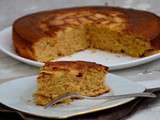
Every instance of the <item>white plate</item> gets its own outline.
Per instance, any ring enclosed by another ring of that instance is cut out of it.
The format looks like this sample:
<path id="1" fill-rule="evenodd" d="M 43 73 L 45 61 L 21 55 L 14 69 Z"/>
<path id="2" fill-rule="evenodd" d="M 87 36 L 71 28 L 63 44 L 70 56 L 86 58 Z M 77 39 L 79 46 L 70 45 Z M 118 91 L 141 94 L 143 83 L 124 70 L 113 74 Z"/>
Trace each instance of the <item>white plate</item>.
<path id="1" fill-rule="evenodd" d="M 74 116 L 88 113 L 97 111 L 111 108 L 128 102 L 134 99 L 134 98 L 121 99 L 117 100 L 75 100 L 70 104 L 63 104 L 55 106 L 51 108 L 45 109 L 42 107 L 34 104 L 32 95 L 35 91 L 36 87 L 36 76 L 32 76 L 30 77 L 22 78 L 7 82 L 0 85 L 0 102 L 5 105 L 14 109 L 30 114 L 43 117 L 52 118 L 66 118 Z M 138 92 L 142 92 L 146 89 L 144 87 L 134 82 L 130 81 L 118 76 L 112 74 L 108 74 L 107 79 L 109 80 L 105 80 L 105 84 L 109 85 L 112 91 L 108 93 L 103 95 L 107 95 L 111 94 L 114 95 L 123 94 L 134 93 Z"/>
<path id="2" fill-rule="evenodd" d="M 109 67 L 111 69 L 109 70 L 114 70 L 119 69 L 131 67 L 146 63 L 152 61 L 156 59 L 160 59 L 160 54 L 157 54 L 142 58 L 135 58 L 128 56 L 120 54 L 116 54 L 108 52 L 106 52 L 98 50 L 83 50 L 85 51 L 78 52 L 72 55 L 65 57 L 60 58 L 55 60 L 82 60 L 95 62 L 101 64 L 102 64 Z M 9 27 L 0 32 L 0 50 L 1 50 L 8 55 L 22 62 L 32 65 L 37 66 L 39 67 L 43 65 L 43 63 L 35 61 L 21 57 L 18 55 L 16 53 L 13 47 L 12 40 L 12 29 L 13 28 Z"/>

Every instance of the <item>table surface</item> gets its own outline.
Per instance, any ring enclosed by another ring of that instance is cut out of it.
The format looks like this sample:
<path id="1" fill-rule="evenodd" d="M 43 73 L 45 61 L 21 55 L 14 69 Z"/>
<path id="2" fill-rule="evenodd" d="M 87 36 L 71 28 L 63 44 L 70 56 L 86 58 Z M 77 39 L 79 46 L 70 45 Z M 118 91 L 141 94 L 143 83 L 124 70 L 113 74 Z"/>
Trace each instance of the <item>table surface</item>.
<path id="1" fill-rule="evenodd" d="M 39 70 L 39 68 L 28 65 L 15 60 L 8 56 L 4 54 L 0 51 L 0 84 L 4 82 L 12 80 L 16 78 L 33 75 L 37 74 Z M 113 73 L 117 75 L 122 76 L 129 79 L 129 80 L 136 81 L 145 81 L 160 80 L 160 60 L 156 60 L 156 61 L 151 62 L 144 65 L 139 66 L 127 69 L 114 71 L 111 71 L 111 73 Z M 0 24 L 1 22 L 0 30 L 10 25 L 15 18 L 22 15 L 32 11 L 36 11 L 48 8 L 49 7 L 45 4 L 47 3 L 41 2 L 44 0 L 40 0 L 42 5 L 43 4 L 42 8 L 36 8 L 36 6 L 32 6 L 28 7 L 29 5 L 27 2 L 25 5 L 25 7 L 30 9 L 25 9 L 23 7 L 23 11 L 20 11 L 24 5 L 18 8 L 15 7 L 16 5 L 20 0 L 15 0 L 15 2 L 11 4 L 12 3 L 8 4 L 7 1 L 10 1 L 11 3 L 11 0 L 1 0 L 0 3 Z M 145 105 L 147 106 L 146 109 L 140 110 L 126 120 L 144 120 L 142 119 L 149 120 L 160 120 L 160 99 L 153 104 L 151 105 Z M 35 0 L 29 0 L 32 1 L 30 4 L 35 5 Z M 88 2 L 83 2 L 83 4 L 80 2 L 79 4 L 83 5 L 84 4 L 88 4 Z M 101 4 L 107 1 L 105 0 L 101 0 Z M 57 5 L 56 7 L 60 7 L 61 5 L 60 3 L 59 6 Z M 21 2 L 23 1 L 23 4 L 25 1 L 23 0 L 21 0 Z M 93 0 L 93 3 L 97 1 L 95 0 Z M 9 8 L 11 8 L 14 10 L 9 10 Z M 15 14 L 10 14 L 14 12 Z M 10 16 L 8 15 L 9 13 L 10 15 Z M 63 0 L 59 0 L 61 1 Z M 87 0 L 83 0 L 85 1 Z"/>

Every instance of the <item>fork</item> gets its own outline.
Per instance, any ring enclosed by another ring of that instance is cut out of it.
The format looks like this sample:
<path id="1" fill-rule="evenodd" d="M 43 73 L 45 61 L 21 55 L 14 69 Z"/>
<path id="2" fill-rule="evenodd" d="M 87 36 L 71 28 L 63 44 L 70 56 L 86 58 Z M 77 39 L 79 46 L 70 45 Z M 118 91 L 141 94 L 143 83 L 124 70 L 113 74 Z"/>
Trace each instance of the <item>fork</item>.
<path id="1" fill-rule="evenodd" d="M 117 95 L 104 96 L 92 97 L 84 96 L 77 93 L 67 93 L 59 97 L 58 97 L 50 102 L 46 105 L 44 107 L 45 109 L 52 106 L 53 105 L 66 99 L 71 98 L 79 98 L 91 100 L 99 100 L 106 99 L 104 100 L 109 99 L 113 99 L 111 100 L 118 99 L 128 98 L 137 97 L 146 97 L 155 98 L 156 96 L 156 95 L 150 92 L 143 92 L 141 93 L 133 93 L 129 94 Z"/>

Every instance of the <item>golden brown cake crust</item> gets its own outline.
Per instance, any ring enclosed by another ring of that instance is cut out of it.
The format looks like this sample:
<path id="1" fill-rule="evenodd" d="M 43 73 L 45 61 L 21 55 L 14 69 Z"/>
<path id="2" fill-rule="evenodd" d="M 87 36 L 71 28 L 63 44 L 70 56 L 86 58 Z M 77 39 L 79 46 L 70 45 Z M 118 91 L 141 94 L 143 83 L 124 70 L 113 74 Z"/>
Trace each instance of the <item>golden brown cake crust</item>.
<path id="1" fill-rule="evenodd" d="M 16 52 L 23 57 L 28 58 L 34 60 L 35 58 L 34 51 L 32 47 L 32 45 L 29 41 L 25 40 L 18 35 L 15 31 L 13 31 L 13 35 L 14 33 L 13 38 L 14 39 L 13 43 L 15 47 Z"/>
<path id="2" fill-rule="evenodd" d="M 13 27 L 13 39 L 16 50 L 21 56 L 26 57 L 31 59 L 35 59 L 34 51 L 32 48 L 33 44 L 37 42 L 40 38 L 45 37 L 54 36 L 54 34 L 57 30 L 62 29 L 64 28 L 66 24 L 65 22 L 60 24 L 54 25 L 56 24 L 48 23 L 51 19 L 54 20 L 54 16 L 58 15 L 58 17 L 62 14 L 66 14 L 71 13 L 69 14 L 75 13 L 77 14 L 82 12 L 99 13 L 105 14 L 107 15 L 111 14 L 116 15 L 123 19 L 125 24 L 125 27 L 122 29 L 118 31 L 129 34 L 132 34 L 138 37 L 142 37 L 146 39 L 145 40 L 150 42 L 152 46 L 156 48 L 156 49 L 160 49 L 160 22 L 160 18 L 154 14 L 149 12 L 137 10 L 120 8 L 116 7 L 97 6 L 93 6 L 91 7 L 79 7 L 62 9 L 46 11 L 36 13 L 25 16 L 18 19 L 14 22 Z"/>
<path id="3" fill-rule="evenodd" d="M 96 64 L 95 62 L 79 61 L 58 61 L 54 62 L 46 62 L 44 67 L 43 70 L 45 70 L 45 66 L 46 67 L 48 71 L 48 66 L 52 67 L 51 71 L 55 69 L 63 69 L 65 70 L 76 69 L 80 71 L 82 70 L 86 71 L 84 70 L 91 68 L 92 70 L 92 68 L 97 70 L 101 70 L 103 69 L 104 71 L 108 71 L 109 68 L 100 64 Z"/>

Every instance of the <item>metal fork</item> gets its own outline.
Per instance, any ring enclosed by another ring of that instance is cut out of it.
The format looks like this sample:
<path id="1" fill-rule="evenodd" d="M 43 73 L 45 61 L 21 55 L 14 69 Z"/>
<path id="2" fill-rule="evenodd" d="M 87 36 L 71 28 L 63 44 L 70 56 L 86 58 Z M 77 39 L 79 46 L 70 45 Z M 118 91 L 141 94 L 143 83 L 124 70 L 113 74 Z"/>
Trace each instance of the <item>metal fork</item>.
<path id="1" fill-rule="evenodd" d="M 155 98 L 156 96 L 156 95 L 150 92 L 143 92 L 141 93 L 134 93 L 130 94 L 116 95 L 104 96 L 90 97 L 81 95 L 77 93 L 67 93 L 51 101 L 51 102 L 44 106 L 45 109 L 52 106 L 53 105 L 66 99 L 71 98 L 81 98 L 91 100 L 96 100 L 109 99 L 113 99 L 111 100 L 116 99 L 130 98 L 135 97 L 146 97 Z"/>

